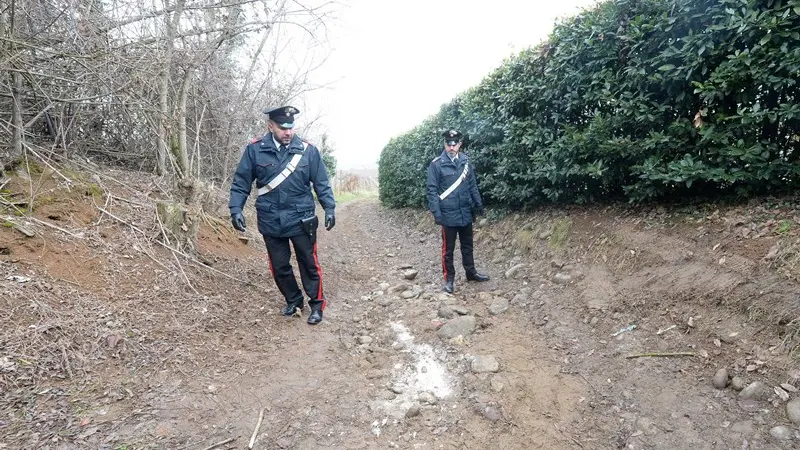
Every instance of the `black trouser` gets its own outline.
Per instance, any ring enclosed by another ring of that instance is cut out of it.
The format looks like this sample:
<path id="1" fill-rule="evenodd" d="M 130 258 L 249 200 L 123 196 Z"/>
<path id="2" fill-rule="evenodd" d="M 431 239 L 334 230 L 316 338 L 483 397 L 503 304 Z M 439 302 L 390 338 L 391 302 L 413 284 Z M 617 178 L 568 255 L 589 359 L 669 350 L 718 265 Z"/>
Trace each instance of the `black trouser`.
<path id="1" fill-rule="evenodd" d="M 322 270 L 317 259 L 317 245 L 307 234 L 286 238 L 264 236 L 269 258 L 270 270 L 277 286 L 288 304 L 303 308 L 304 298 L 298 286 L 290 261 L 291 253 L 289 245 L 291 241 L 296 257 L 304 290 L 309 297 L 309 305 L 312 310 L 324 310 L 326 303 L 323 295 L 322 276 Z"/>
<path id="2" fill-rule="evenodd" d="M 473 253 L 473 228 L 471 223 L 469 225 L 461 227 L 454 227 L 442 226 L 442 259 L 443 273 L 445 281 L 453 281 L 455 273 L 453 260 L 456 235 L 459 237 L 462 259 L 462 263 L 467 275 L 471 275 L 475 273 Z"/>

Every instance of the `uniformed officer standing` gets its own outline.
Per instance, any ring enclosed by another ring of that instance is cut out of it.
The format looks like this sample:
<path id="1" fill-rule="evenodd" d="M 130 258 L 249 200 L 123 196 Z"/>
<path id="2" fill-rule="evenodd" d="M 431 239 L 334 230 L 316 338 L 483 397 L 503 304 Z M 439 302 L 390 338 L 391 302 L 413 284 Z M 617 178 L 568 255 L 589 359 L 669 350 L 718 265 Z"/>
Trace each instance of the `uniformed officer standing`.
<path id="1" fill-rule="evenodd" d="M 489 277 L 478 272 L 475 268 L 473 254 L 473 220 L 472 211 L 476 210 L 479 216 L 484 214 L 484 209 L 477 185 L 474 171 L 465 154 L 459 152 L 462 145 L 462 133 L 452 129 L 444 132 L 444 152 L 429 164 L 427 178 L 427 193 L 429 208 L 437 225 L 442 225 L 442 264 L 445 283 L 444 290 L 449 293 L 454 292 L 454 270 L 453 257 L 456 235 L 459 238 L 463 265 L 467 280 L 476 281 L 488 281 Z"/>
<path id="2" fill-rule="evenodd" d="M 318 225 L 311 185 L 325 212 L 325 229 L 330 230 L 335 224 L 335 203 L 324 163 L 317 148 L 305 142 L 294 134 L 294 117 L 301 111 L 291 106 L 264 109 L 268 117 L 269 134 L 253 141 L 246 147 L 232 181 L 229 205 L 233 227 L 240 231 L 245 231 L 245 221 L 242 211 L 255 180 L 258 193 L 256 204 L 258 230 L 264 237 L 268 253 L 270 269 L 275 282 L 286 301 L 286 306 L 280 311 L 283 315 L 290 316 L 303 309 L 304 299 L 290 264 L 290 240 L 294 249 L 304 290 L 309 297 L 310 314 L 307 322 L 313 325 L 322 321 L 326 300 L 323 294 L 322 271 L 317 257 L 316 230 Z"/>

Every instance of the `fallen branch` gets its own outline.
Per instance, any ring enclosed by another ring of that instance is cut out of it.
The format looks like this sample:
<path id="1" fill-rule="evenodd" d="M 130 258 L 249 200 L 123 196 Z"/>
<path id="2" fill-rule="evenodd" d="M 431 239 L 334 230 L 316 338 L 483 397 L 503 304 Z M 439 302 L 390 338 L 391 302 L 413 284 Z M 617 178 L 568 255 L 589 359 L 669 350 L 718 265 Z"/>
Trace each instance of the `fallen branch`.
<path id="1" fill-rule="evenodd" d="M 568 435 L 559 428 L 557 424 L 554 424 L 555 429 L 563 436 L 570 439 L 571 440 L 581 448 L 585 448 L 580 441 L 579 441 L 575 438 L 569 435 Z"/>
<path id="2" fill-rule="evenodd" d="M 215 443 L 203 449 L 204 450 L 212 450 L 217 447 L 233 442 L 236 438 L 237 437 L 232 437 L 222 441 Z"/>
<path id="3" fill-rule="evenodd" d="M 200 295 L 199 293 L 193 286 L 189 280 L 182 266 L 175 253 L 173 252 L 172 254 L 175 259 L 182 274 L 187 284 L 192 290 L 196 295 Z"/>
<path id="4" fill-rule="evenodd" d="M 216 232 L 221 233 L 219 229 L 215 224 L 214 222 L 219 220 L 212 217 L 211 217 L 203 211 L 201 209 L 201 216 L 202 220 Z"/>
<path id="5" fill-rule="evenodd" d="M 576 374 L 582 378 L 586 383 L 588 385 L 591 387 L 595 394 L 598 398 L 603 397 L 590 381 L 581 373 L 580 372 L 576 372 Z"/>
<path id="6" fill-rule="evenodd" d="M 673 325 L 664 329 L 659 329 L 656 334 L 659 335 L 661 335 L 677 327 L 675 326 L 677 325 Z"/>
<path id="7" fill-rule="evenodd" d="M 37 223 L 44 225 L 62 232 L 67 234 L 75 238 L 82 239 L 85 237 L 75 234 L 67 230 L 49 223 L 38 219 L 32 216 L 26 216 L 26 219 L 31 220 Z"/>
<path id="8" fill-rule="evenodd" d="M 262 422 L 264 413 L 264 409 L 263 407 L 260 411 L 258 420 L 248 445 L 248 449 L 252 449 L 255 443 L 256 438 Z"/>
<path id="9" fill-rule="evenodd" d="M 98 209 L 109 216 L 122 223 L 129 226 L 134 230 L 146 235 L 146 233 L 142 230 L 138 228 L 134 225 L 116 216 L 103 208 L 97 206 Z"/>
<path id="10" fill-rule="evenodd" d="M 101 211 L 103 211 L 108 208 L 112 197 L 111 195 L 107 195 L 105 203 Z M 101 214 L 98 218 L 94 226 L 99 226 L 103 218 L 103 214 Z"/>
<path id="11" fill-rule="evenodd" d="M 234 233 L 228 222 L 221 219 L 213 216 L 209 214 L 205 211 L 201 209 L 201 213 L 204 220 L 208 224 L 218 232 L 220 233 L 224 233 L 229 235 Z"/>
<path id="12" fill-rule="evenodd" d="M 67 352 L 65 347 L 61 341 L 59 344 L 61 349 L 64 362 L 66 370 L 70 379 L 74 378 L 73 373 Z"/>
<path id="13" fill-rule="evenodd" d="M 9 206 L 26 206 L 30 204 L 31 203 L 27 201 L 7 202 L 4 200 L 2 200 L 3 204 L 5 204 Z"/>
<path id="14" fill-rule="evenodd" d="M 247 285 L 251 285 L 256 286 L 256 285 L 248 281 L 242 280 L 205 264 L 195 258 L 176 249 L 167 245 L 159 241 L 155 241 L 160 245 L 170 250 L 183 256 L 193 262 L 211 271 L 237 282 L 243 283 Z"/>
<path id="15" fill-rule="evenodd" d="M 232 280 L 249 285 L 256 286 L 254 283 L 240 279 L 214 268 L 205 264 L 193 257 L 156 239 L 155 242 L 167 249 L 184 257 L 198 265 L 220 275 Z M 133 230 L 137 231 L 146 236 L 146 233 L 132 224 L 99 207 L 96 207 L 111 217 L 120 222 L 131 227 Z"/>
<path id="16" fill-rule="evenodd" d="M 18 205 L 26 205 L 29 203 L 27 202 L 9 202 L 4 199 L 5 198 L 0 197 L 0 204 L 6 205 L 7 206 L 13 209 L 16 214 L 24 214 L 23 210 L 18 207 Z"/>
<path id="17" fill-rule="evenodd" d="M 131 205 L 143 207 L 152 209 L 154 205 L 149 205 L 134 201 L 134 200 L 116 196 L 112 194 L 109 195 L 114 199 L 122 201 L 131 204 Z"/>
<path id="18" fill-rule="evenodd" d="M 46 160 L 43 156 L 39 154 L 35 151 L 33 149 L 30 145 L 25 144 L 26 150 L 32 153 L 42 162 L 68 183 L 73 185 L 74 181 L 64 175 Z"/>
<path id="19" fill-rule="evenodd" d="M 166 231 L 159 215 L 156 211 L 155 217 L 158 223 L 160 231 L 160 235 L 164 238 L 165 242 L 166 240 L 165 245 L 170 248 L 171 248 L 171 246 L 168 235 Z"/>
<path id="20" fill-rule="evenodd" d="M 77 286 L 75 287 L 84 288 L 78 282 L 74 281 L 64 278 L 57 277 L 53 277 L 54 280 L 65 282 L 72 285 Z"/>
<path id="21" fill-rule="evenodd" d="M 9 221 L 6 222 L 12 223 L 11 224 L 12 228 L 13 228 L 19 232 L 27 237 L 35 237 L 36 235 L 34 232 L 24 227 L 17 223 Z"/>
<path id="22" fill-rule="evenodd" d="M 87 159 L 85 163 L 79 159 L 75 158 L 70 161 L 74 164 L 99 177 L 108 179 L 115 182 L 129 190 L 129 191 L 137 193 L 141 191 L 140 189 L 136 189 L 125 183 L 109 175 L 105 172 L 101 172 L 96 164 Z M 45 149 L 41 149 L 41 151 L 54 155 L 55 152 Z"/>
<path id="23" fill-rule="evenodd" d="M 141 251 L 153 261 L 163 268 L 168 272 L 172 270 L 159 261 L 148 252 L 146 250 L 142 249 Z"/>
<path id="24" fill-rule="evenodd" d="M 692 356 L 696 356 L 696 352 L 672 352 L 670 353 L 646 353 L 636 354 L 625 356 L 629 359 L 631 358 L 648 357 L 669 357 Z"/>

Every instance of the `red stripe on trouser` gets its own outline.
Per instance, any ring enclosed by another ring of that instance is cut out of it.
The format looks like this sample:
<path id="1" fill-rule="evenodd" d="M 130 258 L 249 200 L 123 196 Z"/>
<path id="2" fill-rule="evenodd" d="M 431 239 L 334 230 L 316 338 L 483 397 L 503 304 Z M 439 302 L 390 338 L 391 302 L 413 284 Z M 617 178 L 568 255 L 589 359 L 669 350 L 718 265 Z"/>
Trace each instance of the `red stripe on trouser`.
<path id="1" fill-rule="evenodd" d="M 443 270 L 444 280 L 447 281 L 447 277 L 446 254 L 447 249 L 446 246 L 446 236 L 444 226 L 442 226 L 442 264 Z"/>
<path id="2" fill-rule="evenodd" d="M 312 252 L 314 261 L 318 274 L 319 280 L 319 284 L 317 296 L 317 299 L 322 300 L 321 310 L 325 311 L 324 310 L 327 304 L 327 300 L 323 298 L 323 273 L 317 257 L 317 243 L 314 241 L 313 250 Z"/>
<path id="3" fill-rule="evenodd" d="M 275 275 L 271 259 L 271 256 L 268 251 L 268 261 L 269 269 L 273 278 L 274 279 L 275 279 Z"/>

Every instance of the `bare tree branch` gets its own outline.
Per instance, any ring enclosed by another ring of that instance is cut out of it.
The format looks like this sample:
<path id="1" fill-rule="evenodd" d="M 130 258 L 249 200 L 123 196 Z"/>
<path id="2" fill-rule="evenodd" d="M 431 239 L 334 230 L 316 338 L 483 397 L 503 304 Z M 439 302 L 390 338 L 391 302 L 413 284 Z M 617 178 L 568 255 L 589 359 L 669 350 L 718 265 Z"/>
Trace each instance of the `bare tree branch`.
<path id="1" fill-rule="evenodd" d="M 323 0 L 163 0 L 151 4 L 138 0 L 105 0 L 99 4 L 92 0 L 8 0 L 0 17 L 0 73 L 8 75 L 0 77 L 0 132 L 10 133 L 11 139 L 0 141 L 0 155 L 10 154 L 29 138 L 53 151 L 96 155 L 128 166 L 147 170 L 161 165 L 162 173 L 174 174 L 172 167 L 186 166 L 184 156 L 189 155 L 189 167 L 182 167 L 182 174 L 219 181 L 227 178 L 238 158 L 244 140 L 264 131 L 260 110 L 267 104 L 301 99 L 302 94 L 325 86 L 312 84 L 310 76 L 327 61 L 323 44 L 336 2 Z"/>

